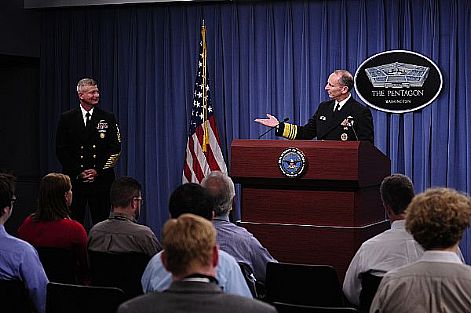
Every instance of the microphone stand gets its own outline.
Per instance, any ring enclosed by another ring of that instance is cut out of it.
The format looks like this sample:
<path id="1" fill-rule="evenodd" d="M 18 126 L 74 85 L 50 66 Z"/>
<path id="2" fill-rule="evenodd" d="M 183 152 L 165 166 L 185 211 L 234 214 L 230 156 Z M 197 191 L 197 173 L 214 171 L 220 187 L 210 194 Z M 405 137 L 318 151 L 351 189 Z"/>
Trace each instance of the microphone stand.
<path id="1" fill-rule="evenodd" d="M 347 119 L 348 124 L 349 128 L 350 126 L 354 134 L 356 141 L 359 141 L 357 134 L 353 126 L 354 122 L 352 119 L 350 123 L 349 119 Z"/>

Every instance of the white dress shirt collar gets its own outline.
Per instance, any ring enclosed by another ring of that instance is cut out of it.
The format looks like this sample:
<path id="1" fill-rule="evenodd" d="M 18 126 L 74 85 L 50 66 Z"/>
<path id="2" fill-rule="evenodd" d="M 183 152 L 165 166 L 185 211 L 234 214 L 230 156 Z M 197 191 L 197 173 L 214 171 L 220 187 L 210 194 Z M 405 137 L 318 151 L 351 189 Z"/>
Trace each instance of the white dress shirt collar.
<path id="1" fill-rule="evenodd" d="M 351 94 L 349 94 L 347 98 L 339 102 L 335 101 L 336 104 L 338 104 L 338 106 L 337 110 L 341 110 L 347 101 L 351 98 Z"/>
<path id="2" fill-rule="evenodd" d="M 87 112 L 90 113 L 90 119 L 93 115 L 94 107 L 91 108 L 90 111 L 86 111 L 80 104 L 80 107 L 82 112 L 82 116 L 84 123 L 85 126 L 86 124 L 86 118 L 87 120 L 86 114 Z"/>

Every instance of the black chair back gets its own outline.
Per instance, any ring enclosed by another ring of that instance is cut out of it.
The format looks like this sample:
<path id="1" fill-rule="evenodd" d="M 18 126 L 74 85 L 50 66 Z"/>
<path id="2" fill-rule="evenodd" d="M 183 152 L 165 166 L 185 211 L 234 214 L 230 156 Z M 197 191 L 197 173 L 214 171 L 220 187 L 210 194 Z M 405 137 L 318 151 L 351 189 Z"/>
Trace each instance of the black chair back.
<path id="1" fill-rule="evenodd" d="M 343 293 L 339 283 L 336 271 L 332 266 L 322 265 L 310 265 L 286 263 L 278 263 L 270 262 L 267 265 L 266 278 L 266 302 L 279 302 L 292 304 L 329 307 L 344 306 Z"/>
<path id="2" fill-rule="evenodd" d="M 328 307 L 310 306 L 290 304 L 286 303 L 274 302 L 273 304 L 279 313 L 352 313 L 359 312 L 355 308 L 347 307 Z"/>
<path id="3" fill-rule="evenodd" d="M 382 277 L 373 275 L 370 272 L 360 274 L 362 287 L 359 300 L 360 304 L 360 312 L 369 312 L 370 308 L 372 302 L 382 279 Z"/>
<path id="4" fill-rule="evenodd" d="M 16 280 L 0 280 L 0 307 L 2 312 L 17 313 L 31 313 L 33 310 L 33 306 L 23 282 Z"/>
<path id="5" fill-rule="evenodd" d="M 249 288 L 251 293 L 254 298 L 258 298 L 257 290 L 256 285 L 256 280 L 253 274 L 251 267 L 247 264 L 243 262 L 238 262 L 239 265 L 245 280 Z"/>
<path id="6" fill-rule="evenodd" d="M 46 308 L 46 313 L 115 313 L 119 305 L 125 301 L 124 293 L 121 289 L 110 287 L 100 287 L 73 285 L 69 284 L 54 283 L 50 282 L 47 287 Z"/>
<path id="7" fill-rule="evenodd" d="M 141 282 L 142 275 L 150 259 L 148 255 L 137 253 L 111 253 L 94 251 L 88 250 L 92 285 L 97 286 L 117 287 L 124 291 L 127 298 L 132 298 L 143 293 Z"/>
<path id="8" fill-rule="evenodd" d="M 41 262 L 43 266 L 49 281 L 54 282 L 74 284 L 79 282 L 76 274 L 77 268 L 77 260 L 73 253 L 70 249 L 50 247 L 35 247 L 38 253 Z"/>

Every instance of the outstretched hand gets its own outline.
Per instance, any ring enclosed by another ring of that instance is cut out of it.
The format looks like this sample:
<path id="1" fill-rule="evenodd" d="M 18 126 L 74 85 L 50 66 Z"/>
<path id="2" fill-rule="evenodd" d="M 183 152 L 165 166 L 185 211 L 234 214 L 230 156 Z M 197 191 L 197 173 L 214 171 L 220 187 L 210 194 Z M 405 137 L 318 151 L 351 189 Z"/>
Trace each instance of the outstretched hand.
<path id="1" fill-rule="evenodd" d="M 269 118 L 263 118 L 265 119 L 259 118 L 255 119 L 255 122 L 257 122 L 265 126 L 270 127 L 276 127 L 279 123 L 278 119 L 275 117 L 269 114 L 267 114 L 267 117 Z"/>

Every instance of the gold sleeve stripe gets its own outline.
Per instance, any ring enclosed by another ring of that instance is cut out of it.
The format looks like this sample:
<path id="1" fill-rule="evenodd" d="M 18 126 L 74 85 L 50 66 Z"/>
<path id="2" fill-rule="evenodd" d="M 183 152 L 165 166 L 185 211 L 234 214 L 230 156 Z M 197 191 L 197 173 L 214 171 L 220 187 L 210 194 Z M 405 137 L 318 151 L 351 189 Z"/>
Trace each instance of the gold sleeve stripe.
<path id="1" fill-rule="evenodd" d="M 113 154 L 109 157 L 104 166 L 103 169 L 114 168 L 119 158 L 120 154 L 120 153 L 116 154 Z"/>
<path id="2" fill-rule="evenodd" d="M 284 123 L 284 128 L 282 136 L 288 139 L 292 140 L 296 138 L 297 132 L 297 125 L 290 124 L 288 123 Z"/>

